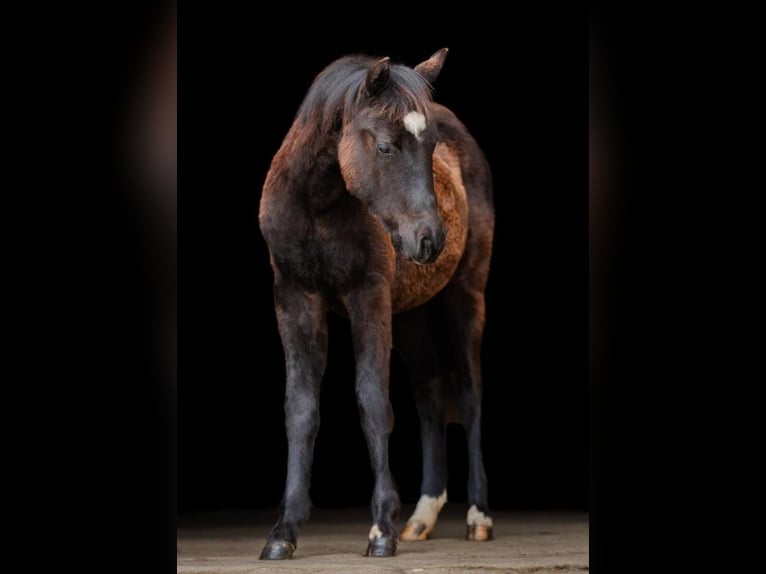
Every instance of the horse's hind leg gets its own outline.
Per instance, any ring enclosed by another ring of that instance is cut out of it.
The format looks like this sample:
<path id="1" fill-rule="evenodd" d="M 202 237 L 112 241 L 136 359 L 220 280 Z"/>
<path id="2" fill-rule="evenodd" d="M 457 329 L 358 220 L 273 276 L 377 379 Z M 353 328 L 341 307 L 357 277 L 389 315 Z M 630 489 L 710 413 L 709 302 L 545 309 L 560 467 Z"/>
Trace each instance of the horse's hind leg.
<path id="1" fill-rule="evenodd" d="M 319 296 L 305 293 L 298 289 L 275 283 L 275 306 L 286 362 L 286 381 L 285 408 L 288 449 L 287 479 L 279 517 L 259 558 L 272 560 L 291 558 L 297 544 L 298 529 L 301 523 L 308 519 L 310 509 L 309 486 L 315 438 L 319 428 L 319 391 L 327 354 L 327 332 L 325 308 Z"/>
<path id="2" fill-rule="evenodd" d="M 464 283 L 458 281 L 446 287 L 444 294 L 448 308 L 448 317 L 451 322 L 449 356 L 456 394 L 467 435 L 469 474 L 467 489 L 469 509 L 467 515 L 467 539 L 481 541 L 491 540 L 493 536 L 493 523 L 488 507 L 487 480 L 483 462 L 481 442 L 481 409 L 482 391 L 481 346 L 485 316 L 485 303 L 483 289 L 468 286 Z"/>
<path id="3" fill-rule="evenodd" d="M 439 513 L 446 501 L 447 462 L 446 457 L 446 426 L 444 394 L 441 387 L 442 381 L 439 375 L 435 346 L 426 322 L 426 311 L 424 307 L 396 317 L 394 324 L 394 345 L 407 365 L 419 415 L 423 459 L 422 468 L 421 496 L 413 513 L 401 534 L 401 540 L 425 540 L 434 529 Z"/>

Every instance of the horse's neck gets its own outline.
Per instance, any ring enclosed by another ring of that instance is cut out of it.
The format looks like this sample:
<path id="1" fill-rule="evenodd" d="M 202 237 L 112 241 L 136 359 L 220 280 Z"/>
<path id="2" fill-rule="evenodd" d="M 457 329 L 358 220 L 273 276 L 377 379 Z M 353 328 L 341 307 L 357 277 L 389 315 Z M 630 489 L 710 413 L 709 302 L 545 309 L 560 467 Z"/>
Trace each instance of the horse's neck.
<path id="1" fill-rule="evenodd" d="M 334 142 L 322 149 L 317 155 L 312 158 L 311 166 L 307 173 L 305 191 L 309 207 L 318 212 L 324 211 L 346 195 L 345 183 L 342 177 L 337 156 L 337 147 Z"/>
<path id="2" fill-rule="evenodd" d="M 304 145 L 299 140 L 293 148 L 294 152 L 290 156 L 288 167 L 291 183 L 289 193 L 311 212 L 320 212 L 325 210 L 345 195 L 345 185 L 341 174 L 337 156 L 337 137 L 329 136 Z"/>

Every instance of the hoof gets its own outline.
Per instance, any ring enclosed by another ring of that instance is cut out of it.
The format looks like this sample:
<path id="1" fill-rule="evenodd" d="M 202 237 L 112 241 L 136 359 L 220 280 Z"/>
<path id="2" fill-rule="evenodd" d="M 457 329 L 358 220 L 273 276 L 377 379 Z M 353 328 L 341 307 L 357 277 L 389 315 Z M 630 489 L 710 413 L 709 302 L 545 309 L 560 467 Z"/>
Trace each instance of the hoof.
<path id="1" fill-rule="evenodd" d="M 396 555 L 397 545 L 397 540 L 395 536 L 383 536 L 372 538 L 369 543 L 365 556 L 380 557 L 390 557 Z"/>
<path id="2" fill-rule="evenodd" d="M 259 560 L 277 560 L 292 559 L 295 548 L 295 545 L 286 541 L 277 541 L 273 542 L 268 542 L 265 546 L 260 556 Z"/>
<path id="3" fill-rule="evenodd" d="M 493 539 L 493 528 L 490 526 L 485 526 L 473 524 L 467 526 L 466 539 L 470 541 L 488 541 Z"/>
<path id="4" fill-rule="evenodd" d="M 416 521 L 412 522 L 408 522 L 405 527 L 400 536 L 400 540 L 411 541 L 422 541 L 427 539 L 431 531 L 423 522 Z"/>

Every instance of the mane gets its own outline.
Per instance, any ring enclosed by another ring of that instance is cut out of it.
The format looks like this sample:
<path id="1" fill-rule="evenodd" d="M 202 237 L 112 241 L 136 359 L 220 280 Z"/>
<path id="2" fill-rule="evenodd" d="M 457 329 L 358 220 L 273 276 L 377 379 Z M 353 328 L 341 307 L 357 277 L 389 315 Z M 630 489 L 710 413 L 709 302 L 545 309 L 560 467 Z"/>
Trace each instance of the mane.
<path id="1" fill-rule="evenodd" d="M 325 68 L 314 80 L 296 115 L 297 122 L 303 125 L 314 125 L 322 134 L 329 134 L 354 118 L 362 107 L 370 106 L 395 122 L 411 111 L 418 111 L 428 118 L 432 87 L 421 75 L 410 68 L 400 65 L 392 65 L 390 69 L 390 79 L 384 91 L 372 102 L 366 99 L 364 86 L 367 73 L 377 59 L 365 56 L 346 56 L 335 61 Z"/>

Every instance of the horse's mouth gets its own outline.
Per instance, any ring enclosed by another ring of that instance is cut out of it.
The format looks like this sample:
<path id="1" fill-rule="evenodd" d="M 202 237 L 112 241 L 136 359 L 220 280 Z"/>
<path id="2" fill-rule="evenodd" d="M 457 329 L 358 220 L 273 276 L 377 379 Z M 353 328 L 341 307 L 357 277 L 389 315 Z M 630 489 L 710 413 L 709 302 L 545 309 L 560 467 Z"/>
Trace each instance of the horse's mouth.
<path id="1" fill-rule="evenodd" d="M 429 245 L 429 248 L 425 250 L 421 250 L 419 253 L 413 254 L 408 253 L 404 248 L 402 237 L 398 231 L 394 231 L 390 233 L 393 246 L 396 252 L 406 260 L 420 266 L 427 266 L 436 262 L 441 252 L 441 249 L 436 249 Z"/>
<path id="2" fill-rule="evenodd" d="M 437 260 L 440 254 L 434 254 L 423 260 L 419 260 L 413 257 L 406 257 L 407 260 L 412 262 L 420 266 L 428 266 L 434 264 Z"/>

